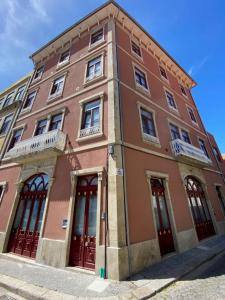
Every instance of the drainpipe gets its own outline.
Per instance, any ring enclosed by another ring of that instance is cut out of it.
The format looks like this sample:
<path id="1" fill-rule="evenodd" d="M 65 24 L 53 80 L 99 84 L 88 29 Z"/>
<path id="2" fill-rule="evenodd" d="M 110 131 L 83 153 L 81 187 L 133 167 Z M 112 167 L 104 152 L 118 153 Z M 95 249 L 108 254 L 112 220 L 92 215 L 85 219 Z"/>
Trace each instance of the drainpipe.
<path id="1" fill-rule="evenodd" d="M 120 81 L 119 75 L 118 58 L 117 36 L 117 29 L 115 25 L 115 38 L 116 48 L 117 68 L 117 72 L 118 84 L 117 82 L 118 88 L 119 110 L 120 116 L 120 122 L 121 142 L 122 158 L 123 178 L 123 184 L 124 188 L 123 190 L 124 196 L 124 200 L 125 220 L 126 240 L 127 247 L 128 251 L 128 258 L 129 272 L 129 276 L 133 275 L 132 274 L 132 269 L 131 254 L 130 239 L 129 228 L 128 209 L 127 191 L 126 186 L 126 178 L 125 163 L 125 159 L 124 146 L 125 148 L 124 141 L 124 136 L 123 117 L 122 105 L 121 100 L 119 83 Z"/>
<path id="2" fill-rule="evenodd" d="M 107 148 L 107 152 L 106 169 L 106 176 L 105 180 L 106 184 L 106 193 L 105 197 L 106 201 L 105 202 L 105 213 L 104 217 L 105 223 L 105 235 L 104 240 L 105 238 L 104 249 L 104 279 L 106 279 L 108 278 L 107 269 L 107 254 L 108 236 L 108 174 L 109 156 L 109 152 Z"/>

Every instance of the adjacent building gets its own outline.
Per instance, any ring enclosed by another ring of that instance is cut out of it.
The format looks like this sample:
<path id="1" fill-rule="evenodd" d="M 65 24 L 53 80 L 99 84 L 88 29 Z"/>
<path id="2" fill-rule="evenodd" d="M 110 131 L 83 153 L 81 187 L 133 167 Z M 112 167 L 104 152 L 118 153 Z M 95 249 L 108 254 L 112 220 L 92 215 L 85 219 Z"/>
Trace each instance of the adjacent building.
<path id="1" fill-rule="evenodd" d="M 174 59 L 126 12 L 114 0 L 108 2 L 75 24 L 37 51 L 31 56 L 35 69 L 21 109 L 12 131 L 13 145 L 6 150 L 0 169 L 0 180 L 7 183 L 0 206 L 0 251 L 29 257 L 37 262 L 58 267 L 72 267 L 93 270 L 96 274 L 103 273 L 109 278 L 121 280 L 162 259 L 165 255 L 182 252 L 197 245 L 203 240 L 225 232 L 225 201 L 224 177 L 220 153 L 214 139 L 205 129 L 190 91 L 197 84 Z M 13 136 L 19 130 L 19 139 Z"/>

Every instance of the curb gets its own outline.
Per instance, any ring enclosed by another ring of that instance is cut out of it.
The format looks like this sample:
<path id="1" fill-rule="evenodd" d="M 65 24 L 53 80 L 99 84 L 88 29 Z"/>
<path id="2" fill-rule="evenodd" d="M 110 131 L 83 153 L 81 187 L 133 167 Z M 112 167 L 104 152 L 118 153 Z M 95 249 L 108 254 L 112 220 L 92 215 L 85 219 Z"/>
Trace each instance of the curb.
<path id="1" fill-rule="evenodd" d="M 29 300 L 64 300 L 87 299 L 87 297 L 74 296 L 69 294 L 62 293 L 58 291 L 39 286 L 25 282 L 16 278 L 0 274 L 0 286 L 19 296 L 23 297 Z M 175 278 L 161 279 L 156 280 L 153 287 L 152 282 L 144 285 L 133 290 L 117 296 L 99 297 L 88 298 L 91 299 L 110 299 L 114 300 L 119 299 L 148 299 L 152 297 L 163 290 L 171 285 L 194 271 L 217 256 L 225 252 L 224 248 L 221 250 L 215 251 L 203 260 L 198 263 L 180 275 Z"/>

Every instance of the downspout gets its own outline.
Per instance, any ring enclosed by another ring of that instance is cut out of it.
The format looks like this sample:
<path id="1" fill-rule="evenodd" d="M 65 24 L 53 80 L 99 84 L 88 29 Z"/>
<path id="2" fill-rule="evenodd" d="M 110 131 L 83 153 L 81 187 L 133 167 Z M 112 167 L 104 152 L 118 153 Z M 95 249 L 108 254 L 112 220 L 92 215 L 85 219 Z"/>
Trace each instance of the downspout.
<path id="1" fill-rule="evenodd" d="M 107 265 L 107 254 L 108 236 L 108 174 L 109 156 L 108 150 L 107 148 L 107 153 L 106 170 L 106 180 L 105 178 L 106 185 L 106 189 L 105 194 L 106 192 L 105 199 L 106 199 L 105 204 L 105 213 L 104 217 L 105 223 L 105 235 L 104 240 L 105 238 L 104 245 L 104 279 L 106 279 L 108 278 Z"/>
<path id="2" fill-rule="evenodd" d="M 125 147 L 124 142 L 124 138 L 123 115 L 121 99 L 119 82 L 120 83 L 119 73 L 118 60 L 118 54 L 117 37 L 117 33 L 116 20 L 115 22 L 115 43 L 116 49 L 117 69 L 117 75 L 118 83 L 117 81 L 118 90 L 119 110 L 120 118 L 120 122 L 121 142 L 122 159 L 123 179 L 123 185 L 124 189 L 123 190 L 124 196 L 124 200 L 125 220 L 126 242 L 128 251 L 128 258 L 129 274 L 129 278 L 132 274 L 132 266 L 131 257 L 130 236 L 129 229 L 128 208 L 128 201 L 127 197 L 126 180 L 125 162 L 125 158 L 124 147 Z"/>

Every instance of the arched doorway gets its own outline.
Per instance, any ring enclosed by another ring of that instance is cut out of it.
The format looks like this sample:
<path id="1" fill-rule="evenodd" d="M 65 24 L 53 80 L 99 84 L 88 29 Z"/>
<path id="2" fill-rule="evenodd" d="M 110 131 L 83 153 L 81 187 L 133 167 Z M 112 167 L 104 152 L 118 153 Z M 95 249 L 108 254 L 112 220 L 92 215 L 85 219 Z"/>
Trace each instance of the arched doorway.
<path id="1" fill-rule="evenodd" d="M 189 176 L 185 178 L 185 183 L 186 189 L 188 196 L 193 218 L 195 223 L 195 226 L 198 238 L 200 240 L 204 239 L 215 234 L 215 231 L 210 213 L 203 189 L 201 183 L 195 178 L 191 176 Z"/>
<path id="2" fill-rule="evenodd" d="M 155 217 L 157 229 L 160 252 L 162 256 L 164 255 L 175 251 L 173 236 L 172 231 L 169 214 L 167 204 L 163 179 L 159 178 L 151 178 L 151 181 L 152 199 Z"/>
<path id="3" fill-rule="evenodd" d="M 97 210 L 97 199 L 98 179 L 97 175 L 90 175 L 78 177 L 76 193 L 76 200 L 71 242 L 70 249 L 70 257 L 69 262 L 70 266 L 78 266 L 84 268 L 91 269 L 95 269 L 96 245 L 96 232 Z"/>
<path id="4" fill-rule="evenodd" d="M 41 174 L 37 174 L 29 178 L 24 184 L 22 189 L 20 193 L 20 198 L 10 236 L 8 247 L 8 251 L 16 253 L 21 255 L 30 257 L 35 258 L 38 244 L 39 237 L 43 216 L 48 187 L 48 176 L 42 172 Z"/>

